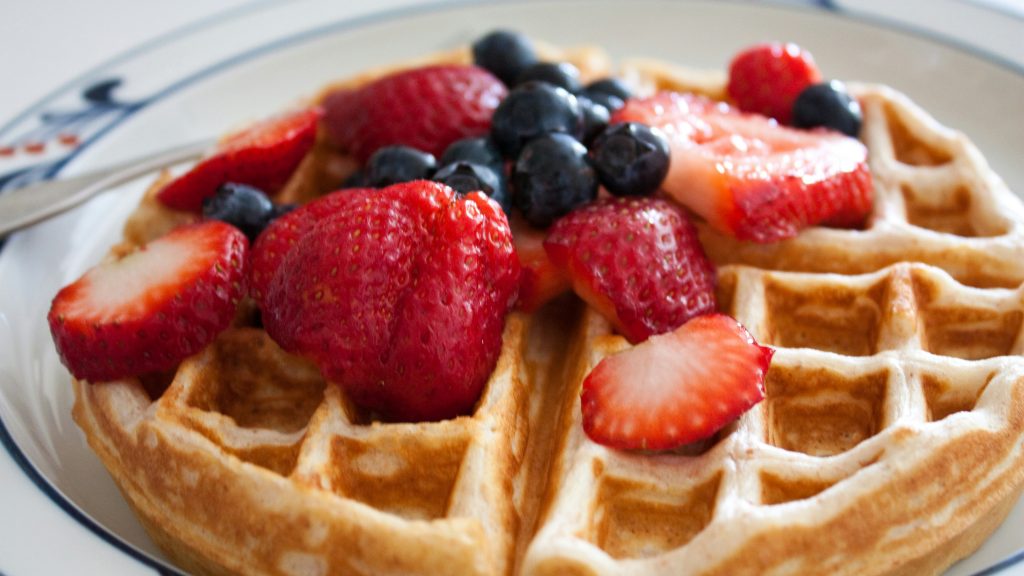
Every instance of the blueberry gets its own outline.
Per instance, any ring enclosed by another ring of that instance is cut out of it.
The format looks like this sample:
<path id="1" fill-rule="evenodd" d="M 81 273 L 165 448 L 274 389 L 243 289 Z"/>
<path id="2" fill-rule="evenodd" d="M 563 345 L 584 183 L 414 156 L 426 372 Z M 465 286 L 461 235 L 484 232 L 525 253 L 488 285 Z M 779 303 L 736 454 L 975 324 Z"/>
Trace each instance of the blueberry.
<path id="1" fill-rule="evenodd" d="M 294 210 L 298 207 L 298 204 L 292 203 L 288 203 L 286 204 L 275 204 L 271 216 L 271 221 L 290 212 Z"/>
<path id="2" fill-rule="evenodd" d="M 615 78 L 605 78 L 588 84 L 579 94 L 585 96 L 594 102 L 603 105 L 611 112 L 621 108 L 624 104 L 631 96 L 631 91 L 627 85 L 622 80 Z"/>
<path id="3" fill-rule="evenodd" d="M 618 196 L 642 196 L 651 194 L 660 186 L 668 171 L 670 158 L 667 139 L 660 131 L 642 124 L 629 122 L 610 126 L 595 139 L 590 150 L 591 159 L 601 184 L 611 193 Z"/>
<path id="4" fill-rule="evenodd" d="M 475 64 L 491 72 L 510 87 L 522 71 L 537 62 L 537 57 L 532 44 L 525 36 L 511 31 L 503 30 L 495 30 L 477 40 L 472 46 L 473 57 Z"/>
<path id="5" fill-rule="evenodd" d="M 220 186 L 214 195 L 205 199 L 202 206 L 202 215 L 207 219 L 224 221 L 236 227 L 246 235 L 250 241 L 254 240 L 268 223 L 275 217 L 273 204 L 263 191 L 247 185 L 229 182 Z"/>
<path id="6" fill-rule="evenodd" d="M 584 95 L 580 95 L 576 97 L 580 106 L 583 119 L 583 135 L 582 140 L 585 144 L 590 142 L 608 125 L 610 117 L 610 113 L 607 107 L 598 103 L 593 102 L 590 98 Z"/>
<path id="7" fill-rule="evenodd" d="M 852 137 L 858 136 L 862 122 L 862 113 L 859 104 L 855 98 L 851 97 L 843 83 L 835 80 L 828 82 L 811 85 L 804 89 L 798 96 L 793 105 L 792 120 L 793 125 L 800 128 L 827 127 L 838 131 Z"/>
<path id="8" fill-rule="evenodd" d="M 398 183 L 430 178 L 436 169 L 436 161 L 433 155 L 407 146 L 388 146 L 379 149 L 370 157 L 365 168 L 365 184 L 374 187 L 383 187 Z"/>
<path id="9" fill-rule="evenodd" d="M 490 138 L 486 137 L 464 138 L 453 143 L 446 148 L 438 162 L 442 166 L 460 161 L 469 162 L 495 168 L 498 172 L 503 172 L 504 160 L 500 151 Z"/>
<path id="10" fill-rule="evenodd" d="M 580 74 L 576 66 L 566 62 L 557 63 L 549 62 L 539 62 L 524 70 L 517 76 L 515 84 L 520 85 L 530 81 L 542 81 L 562 88 L 572 93 L 576 93 L 581 89 Z"/>
<path id="11" fill-rule="evenodd" d="M 514 166 L 511 181 L 515 191 L 514 202 L 529 223 L 538 228 L 546 228 L 562 216 L 596 198 L 598 187 L 597 177 L 588 160 L 585 147 L 567 134 L 555 133 L 539 136 L 525 145 Z"/>
<path id="12" fill-rule="evenodd" d="M 462 194 L 467 194 L 474 191 L 480 191 L 499 203 L 507 214 L 511 209 L 511 204 L 504 177 L 489 166 L 471 162 L 457 161 L 441 167 L 434 175 L 434 180 L 445 184 Z"/>
<path id="13" fill-rule="evenodd" d="M 492 119 L 491 136 L 504 155 L 514 158 L 528 141 L 541 135 L 554 132 L 565 133 L 574 138 L 579 138 L 582 134 L 582 114 L 577 98 L 562 88 L 543 82 L 527 82 L 511 91 L 494 112 Z"/>

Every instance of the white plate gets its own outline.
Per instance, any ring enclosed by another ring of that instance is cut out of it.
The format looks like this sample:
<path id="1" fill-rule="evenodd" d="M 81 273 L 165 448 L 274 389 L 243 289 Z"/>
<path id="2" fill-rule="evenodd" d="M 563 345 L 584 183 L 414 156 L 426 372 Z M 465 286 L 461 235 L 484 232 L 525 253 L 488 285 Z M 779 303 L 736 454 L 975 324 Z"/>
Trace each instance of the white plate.
<path id="1" fill-rule="evenodd" d="M 887 83 L 911 96 L 942 121 L 969 134 L 1013 189 L 1024 190 L 1024 164 L 1017 159 L 1024 148 L 1024 51 L 1018 42 L 1024 29 L 1022 20 L 957 1 L 900 3 L 904 25 L 875 14 L 877 2 L 816 2 L 806 5 L 729 2 L 604 1 L 587 3 L 572 0 L 482 4 L 459 2 L 410 7 L 402 0 L 377 3 L 374 14 L 355 14 L 366 9 L 328 0 L 309 0 L 293 3 L 261 4 L 119 58 L 45 100 L 0 129 L 0 147 L 65 132 L 77 133 L 84 143 L 76 149 L 53 147 L 49 156 L 0 156 L 0 186 L 61 173 L 69 174 L 223 130 L 282 107 L 317 90 L 327 79 L 464 43 L 500 24 L 559 44 L 601 43 L 616 57 L 646 55 L 704 68 L 723 68 L 736 50 L 757 40 L 794 40 L 811 50 L 827 77 Z M 1 460 L 0 479 L 31 480 L 47 498 L 17 500 L 0 492 L 0 527 L 41 526 L 53 537 L 26 547 L 0 546 L 0 565 L 19 566 L 18 575 L 101 571 L 106 574 L 175 573 L 145 535 L 70 418 L 70 378 L 57 359 L 44 319 L 49 302 L 60 286 L 76 278 L 119 238 L 121 223 L 137 201 L 143 181 L 102 196 L 75 211 L 14 236 L 0 254 L 0 439 L 12 458 Z M 1024 565 L 1024 507 L 1023 503 L 977 553 L 952 568 L 952 575 L 1019 573 Z M 954 34 L 943 26 L 952 20 L 964 23 Z"/>

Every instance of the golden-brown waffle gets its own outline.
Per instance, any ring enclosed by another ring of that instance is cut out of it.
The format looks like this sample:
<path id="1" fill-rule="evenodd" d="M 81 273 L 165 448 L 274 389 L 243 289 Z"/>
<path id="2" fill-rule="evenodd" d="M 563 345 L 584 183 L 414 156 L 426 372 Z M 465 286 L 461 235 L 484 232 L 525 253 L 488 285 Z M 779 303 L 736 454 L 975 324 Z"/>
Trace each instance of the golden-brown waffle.
<path id="1" fill-rule="evenodd" d="M 975 549 L 1012 507 L 1024 483 L 1024 365 L 1022 353 L 1024 211 L 967 139 L 942 127 L 904 97 L 883 87 L 855 86 L 866 112 L 864 132 L 877 192 L 874 214 L 863 231 L 811 228 L 790 241 L 764 247 L 738 243 L 702 227 L 702 239 L 719 268 L 719 303 L 776 353 L 767 377 L 766 400 L 708 441 L 676 454 L 629 454 L 597 446 L 581 432 L 579 398 L 582 377 L 604 356 L 629 346 L 594 312 L 568 296 L 530 316 L 510 315 L 497 367 L 474 414 L 438 423 L 388 424 L 371 421 L 306 362 L 281 351 L 242 309 L 235 326 L 171 374 L 106 383 L 76 382 L 75 419 L 156 542 L 183 568 L 203 574 L 925 574 L 936 573 Z M 283 193 L 287 199 L 305 200 L 335 187 L 354 166 L 320 140 Z M 724 78 L 648 61 L 630 61 L 621 72 L 644 88 L 690 89 L 721 98 Z M 150 191 L 125 228 L 125 248 L 147 241 L 190 217 L 159 207 Z M 592 78 L 608 73 L 608 58 L 593 48 L 561 53 L 547 48 L 548 56 L 573 60 Z M 467 61 L 465 50 L 438 57 L 444 61 Z"/>

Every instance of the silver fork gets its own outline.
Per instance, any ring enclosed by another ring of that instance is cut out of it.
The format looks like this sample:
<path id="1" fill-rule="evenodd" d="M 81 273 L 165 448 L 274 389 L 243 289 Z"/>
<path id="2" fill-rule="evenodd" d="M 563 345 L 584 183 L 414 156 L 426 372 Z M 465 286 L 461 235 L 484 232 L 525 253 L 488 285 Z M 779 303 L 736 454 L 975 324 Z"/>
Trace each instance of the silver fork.
<path id="1" fill-rule="evenodd" d="M 164 150 L 81 175 L 63 179 L 44 181 L 0 194 L 0 239 L 11 233 L 73 208 L 106 189 L 131 180 L 160 168 L 171 166 L 199 156 L 213 145 L 213 140 L 202 140 Z"/>

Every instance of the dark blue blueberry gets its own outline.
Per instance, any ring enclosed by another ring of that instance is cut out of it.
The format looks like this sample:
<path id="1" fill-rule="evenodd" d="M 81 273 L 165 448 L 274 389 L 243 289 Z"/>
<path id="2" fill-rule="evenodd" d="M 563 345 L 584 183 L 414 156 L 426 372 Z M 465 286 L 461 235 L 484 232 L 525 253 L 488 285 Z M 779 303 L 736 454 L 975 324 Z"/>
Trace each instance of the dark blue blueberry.
<path id="1" fill-rule="evenodd" d="M 542 81 L 562 88 L 571 93 L 576 93 L 581 89 L 580 74 L 576 66 L 566 62 L 555 63 L 551 62 L 539 62 L 522 71 L 516 79 L 515 84 L 520 85 L 532 81 Z"/>
<path id="2" fill-rule="evenodd" d="M 368 186 L 366 174 L 361 170 L 356 170 L 345 179 L 341 187 L 342 189 L 355 188 L 362 188 Z"/>
<path id="3" fill-rule="evenodd" d="M 516 157 L 521 149 L 528 141 L 541 135 L 556 132 L 564 133 L 574 138 L 582 137 L 582 114 L 577 98 L 564 89 L 542 82 L 528 82 L 512 90 L 495 111 L 492 118 L 491 137 L 506 157 Z"/>
<path id="4" fill-rule="evenodd" d="M 576 208 L 594 200 L 597 196 L 598 186 L 597 177 L 587 158 L 587 149 L 579 142 L 566 134 L 554 133 L 536 137 L 524 147 L 513 168 L 512 183 L 515 192 L 513 201 L 528 222 L 534 227 L 547 228 L 557 219 Z"/>
<path id="5" fill-rule="evenodd" d="M 586 96 L 596 103 L 603 105 L 611 112 L 621 108 L 624 104 L 631 96 L 631 90 L 622 80 L 615 78 L 605 78 L 588 84 L 579 94 Z"/>
<path id="6" fill-rule="evenodd" d="M 271 215 L 271 220 L 275 219 L 288 213 L 294 210 L 298 207 L 298 204 L 292 203 L 286 204 L 275 204 L 273 211 Z"/>
<path id="7" fill-rule="evenodd" d="M 462 194 L 467 194 L 474 191 L 480 191 L 499 203 L 507 215 L 511 209 L 511 202 L 504 177 L 489 166 L 465 161 L 457 161 L 441 167 L 434 175 L 434 180 L 445 184 Z"/>
<path id="8" fill-rule="evenodd" d="M 383 187 L 398 183 L 430 178 L 436 169 L 437 165 L 433 155 L 407 146 L 388 146 L 379 149 L 370 157 L 365 168 L 366 184 L 373 187 Z"/>
<path id="9" fill-rule="evenodd" d="M 453 143 L 446 148 L 438 162 L 442 166 L 460 161 L 475 163 L 494 168 L 503 173 L 504 160 L 500 151 L 490 138 L 486 137 L 464 138 Z"/>
<path id="10" fill-rule="evenodd" d="M 205 199 L 202 205 L 202 215 L 207 219 L 224 221 L 236 227 L 246 235 L 250 241 L 254 240 L 268 223 L 275 217 L 273 204 L 263 191 L 247 185 L 234 183 L 225 183 L 219 187 L 214 195 Z"/>
<path id="11" fill-rule="evenodd" d="M 811 85 L 803 90 L 798 96 L 793 105 L 792 118 L 793 125 L 800 128 L 827 127 L 853 137 L 859 134 L 862 122 L 862 113 L 858 101 L 850 96 L 842 82 L 833 81 Z"/>
<path id="12" fill-rule="evenodd" d="M 532 43 L 524 36 L 515 32 L 504 30 L 495 30 L 477 40 L 472 46 L 474 63 L 492 73 L 508 86 L 512 85 L 521 72 L 538 61 Z"/>
<path id="13" fill-rule="evenodd" d="M 588 97 L 584 95 L 576 96 L 580 106 L 583 119 L 583 135 L 582 140 L 585 144 L 590 142 L 609 124 L 610 114 L 608 108 L 603 105 L 594 102 Z"/>
<path id="14" fill-rule="evenodd" d="M 608 191 L 617 196 L 643 196 L 651 194 L 660 186 L 668 171 L 670 161 L 668 141 L 661 132 L 639 123 L 623 123 L 610 126 L 595 139 L 590 149 L 591 160 L 601 183 Z"/>

